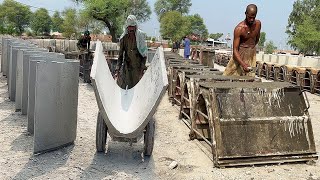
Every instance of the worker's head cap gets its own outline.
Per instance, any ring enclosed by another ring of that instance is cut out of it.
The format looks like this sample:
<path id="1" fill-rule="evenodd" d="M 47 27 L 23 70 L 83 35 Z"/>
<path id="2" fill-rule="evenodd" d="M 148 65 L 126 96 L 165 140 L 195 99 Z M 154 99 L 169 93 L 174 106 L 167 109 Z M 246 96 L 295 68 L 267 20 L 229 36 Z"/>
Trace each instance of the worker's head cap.
<path id="1" fill-rule="evenodd" d="M 87 29 L 84 33 L 84 35 L 88 35 L 86 36 L 90 35 L 90 33 Z"/>
<path id="2" fill-rule="evenodd" d="M 131 26 L 137 26 L 138 25 L 137 22 L 136 16 L 132 15 L 129 15 L 126 20 L 126 27 Z"/>

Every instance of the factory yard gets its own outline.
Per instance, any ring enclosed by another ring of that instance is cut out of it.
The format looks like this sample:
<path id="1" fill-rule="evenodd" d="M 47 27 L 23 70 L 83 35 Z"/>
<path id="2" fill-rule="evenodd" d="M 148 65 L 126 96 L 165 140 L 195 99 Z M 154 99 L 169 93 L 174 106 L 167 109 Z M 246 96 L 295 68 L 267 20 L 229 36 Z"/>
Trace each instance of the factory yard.
<path id="1" fill-rule="evenodd" d="M 182 121 L 178 120 L 178 107 L 171 105 L 166 94 L 163 98 L 154 116 L 156 124 L 155 141 L 153 155 L 149 158 L 142 157 L 143 147 L 143 142 L 134 143 L 131 147 L 129 143 L 113 142 L 109 136 L 107 154 L 96 153 L 95 141 L 96 121 L 98 109 L 92 85 L 80 81 L 79 88 L 77 137 L 74 145 L 55 151 L 39 155 L 32 155 L 33 143 L 33 137 L 27 134 L 27 116 L 22 116 L 20 112 L 15 112 L 14 103 L 9 101 L 6 80 L 1 73 L 0 84 L 0 141 L 1 145 L 0 156 L 0 179 L 131 179 L 220 179 L 320 179 L 320 161 L 305 163 L 275 164 L 270 165 L 252 166 L 219 169 L 213 167 L 213 164 L 209 157 L 203 151 L 203 147 L 199 141 L 188 141 L 189 129 Z M 309 110 L 311 117 L 317 152 L 320 148 L 320 96 L 307 93 L 311 106 Z"/>

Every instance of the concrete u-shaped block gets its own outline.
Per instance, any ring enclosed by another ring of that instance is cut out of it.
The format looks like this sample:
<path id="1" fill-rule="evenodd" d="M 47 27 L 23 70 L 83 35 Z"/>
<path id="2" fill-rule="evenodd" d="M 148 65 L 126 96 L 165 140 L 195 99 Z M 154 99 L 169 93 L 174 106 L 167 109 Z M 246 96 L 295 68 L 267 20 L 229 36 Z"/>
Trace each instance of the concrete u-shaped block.
<path id="1" fill-rule="evenodd" d="M 91 72 L 91 76 L 100 112 L 108 128 L 108 133 L 113 137 L 136 138 L 141 135 L 143 130 L 154 114 L 156 109 L 159 104 L 168 84 L 167 74 L 164 59 L 163 49 L 159 47 L 150 65 L 141 80 L 133 88 L 126 90 L 119 87 L 113 78 L 105 58 L 102 50 L 103 48 L 101 42 L 98 40 L 96 47 L 95 55 Z"/>

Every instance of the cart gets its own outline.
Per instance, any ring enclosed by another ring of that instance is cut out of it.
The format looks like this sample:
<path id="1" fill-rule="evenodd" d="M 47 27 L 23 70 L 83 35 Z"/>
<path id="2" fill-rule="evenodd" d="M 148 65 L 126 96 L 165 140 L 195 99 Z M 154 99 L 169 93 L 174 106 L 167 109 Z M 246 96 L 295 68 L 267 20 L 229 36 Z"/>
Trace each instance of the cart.
<path id="1" fill-rule="evenodd" d="M 135 138 L 116 137 L 116 136 L 112 139 L 120 142 L 124 142 L 137 143 L 139 139 L 143 136 L 144 140 L 144 155 L 149 156 L 151 156 L 153 149 L 154 142 L 155 122 L 153 118 L 151 118 L 148 123 L 147 125 L 141 133 L 141 135 Z M 107 138 L 108 128 L 100 112 L 99 112 L 97 117 L 96 136 L 96 146 L 97 152 L 103 152 L 103 154 L 106 150 L 106 146 Z"/>
<path id="2" fill-rule="evenodd" d="M 97 118 L 96 141 L 96 148 L 98 152 L 105 152 L 106 150 L 107 135 L 109 134 L 113 141 L 136 143 L 143 137 L 144 139 L 144 155 L 149 156 L 152 154 L 154 141 L 155 123 L 153 116 L 159 104 L 161 99 L 165 93 L 168 83 L 164 57 L 162 48 L 159 47 L 150 65 L 137 85 L 130 89 L 121 89 L 113 78 L 112 74 L 103 54 L 101 42 L 97 42 L 97 46 L 91 71 L 91 80 L 99 109 Z"/>

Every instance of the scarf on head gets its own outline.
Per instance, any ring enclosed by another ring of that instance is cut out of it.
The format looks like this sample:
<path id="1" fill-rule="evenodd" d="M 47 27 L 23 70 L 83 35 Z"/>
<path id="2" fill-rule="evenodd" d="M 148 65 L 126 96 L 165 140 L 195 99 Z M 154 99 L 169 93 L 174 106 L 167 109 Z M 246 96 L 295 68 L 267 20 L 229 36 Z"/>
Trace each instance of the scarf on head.
<path id="1" fill-rule="evenodd" d="M 137 45 L 138 50 L 140 54 L 144 57 L 148 56 L 147 55 L 147 46 L 145 40 L 145 33 L 138 28 L 138 25 L 136 17 L 133 15 L 129 15 L 126 20 L 126 22 L 124 26 L 123 27 L 123 31 L 124 31 L 120 38 L 121 40 L 128 32 L 127 27 L 130 26 L 136 26 L 136 30 L 135 34 Z"/>

